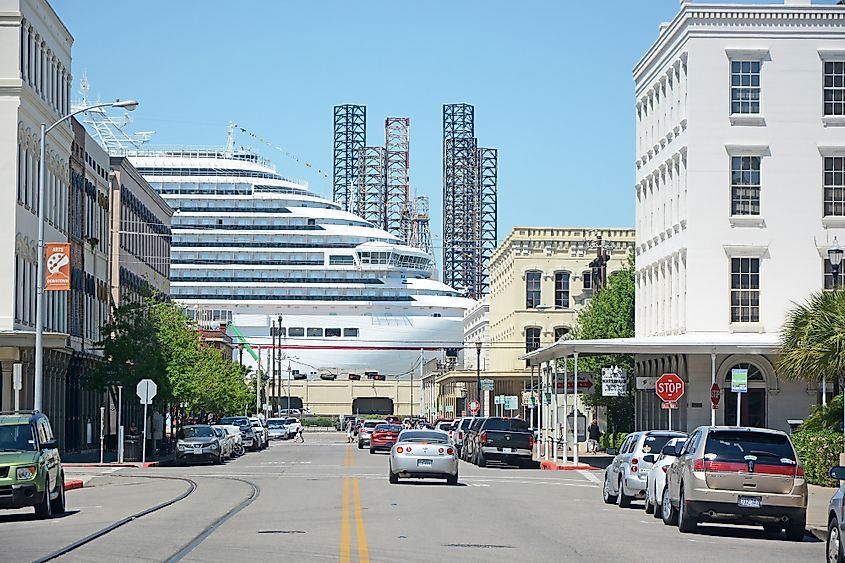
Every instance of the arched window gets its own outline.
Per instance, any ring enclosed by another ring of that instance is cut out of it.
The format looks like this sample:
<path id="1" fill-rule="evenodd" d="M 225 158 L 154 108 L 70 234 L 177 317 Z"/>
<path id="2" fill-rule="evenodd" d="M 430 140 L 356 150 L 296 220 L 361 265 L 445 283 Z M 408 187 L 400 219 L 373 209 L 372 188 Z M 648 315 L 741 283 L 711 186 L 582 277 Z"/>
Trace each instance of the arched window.
<path id="1" fill-rule="evenodd" d="M 570 330 L 568 327 L 554 327 L 554 341 L 556 342 L 568 334 L 569 334 Z"/>
<path id="2" fill-rule="evenodd" d="M 529 271 L 525 273 L 526 285 L 526 308 L 531 309 L 536 307 L 541 304 L 541 279 L 542 273 L 539 271 Z"/>
<path id="3" fill-rule="evenodd" d="M 565 271 L 555 272 L 555 308 L 569 308 L 570 294 L 570 273 Z"/>
<path id="4" fill-rule="evenodd" d="M 540 347 L 540 341 L 541 329 L 538 327 L 529 327 L 525 329 L 525 338 L 526 352 L 532 352 Z"/>

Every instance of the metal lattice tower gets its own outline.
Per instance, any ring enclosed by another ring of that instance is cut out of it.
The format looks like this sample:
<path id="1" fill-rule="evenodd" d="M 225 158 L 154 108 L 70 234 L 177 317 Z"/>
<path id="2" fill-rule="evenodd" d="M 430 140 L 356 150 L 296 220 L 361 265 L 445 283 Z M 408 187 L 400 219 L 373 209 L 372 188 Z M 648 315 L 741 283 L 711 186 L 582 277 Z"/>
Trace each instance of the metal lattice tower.
<path id="1" fill-rule="evenodd" d="M 414 211 L 412 216 L 410 233 L 408 241 L 409 245 L 420 249 L 434 257 L 429 221 L 430 217 L 429 212 L 429 198 L 426 196 L 417 196 L 414 201 Z"/>
<path id="2" fill-rule="evenodd" d="M 489 259 L 496 244 L 497 224 L 497 149 L 479 148 L 474 133 L 474 107 L 467 104 L 446 104 L 443 108 L 443 180 L 444 184 L 443 205 L 443 282 L 477 299 L 488 293 L 488 274 Z"/>
<path id="3" fill-rule="evenodd" d="M 489 291 L 489 268 L 491 256 L 497 245 L 497 197 L 498 175 L 498 150 L 491 148 L 478 148 L 478 161 L 479 169 L 478 176 L 480 191 L 480 293 L 485 296 Z"/>
<path id="4" fill-rule="evenodd" d="M 356 173 L 357 181 L 355 193 L 353 212 L 383 230 L 385 223 L 385 151 L 383 147 L 364 147 L 360 149 L 356 159 L 359 166 Z"/>
<path id="5" fill-rule="evenodd" d="M 410 118 L 388 117 L 385 122 L 385 230 L 405 241 L 409 239 L 411 214 L 409 166 L 410 132 Z"/>
<path id="6" fill-rule="evenodd" d="M 360 168 L 358 161 L 360 150 L 366 146 L 366 106 L 347 104 L 334 107 L 333 184 L 333 201 L 339 204 L 347 211 L 353 211 L 353 193 L 357 185 L 357 175 Z"/>

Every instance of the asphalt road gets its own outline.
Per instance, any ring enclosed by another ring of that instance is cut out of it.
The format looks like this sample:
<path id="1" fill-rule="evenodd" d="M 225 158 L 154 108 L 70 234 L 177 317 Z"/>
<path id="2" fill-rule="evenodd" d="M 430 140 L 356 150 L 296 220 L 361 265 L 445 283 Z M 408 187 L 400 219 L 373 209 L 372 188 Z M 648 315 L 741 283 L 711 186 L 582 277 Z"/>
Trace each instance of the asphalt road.
<path id="1" fill-rule="evenodd" d="M 766 538 L 760 528 L 701 526 L 699 534 L 683 535 L 637 508 L 623 509 L 602 504 L 598 472 L 551 472 L 490 467 L 483 469 L 461 463 L 460 486 L 452 488 L 441 481 L 409 481 L 390 486 L 387 479 L 387 456 L 348 446 L 341 434 L 307 434 L 307 443 L 278 442 L 262 453 L 252 453 L 221 466 L 109 470 L 68 470 L 69 478 L 84 471 L 87 486 L 68 493 L 69 514 L 50 521 L 35 521 L 28 511 L 0 511 L 1 560 L 18 561 L 36 560 L 124 517 L 191 491 L 183 500 L 130 522 L 60 558 L 69 561 L 235 561 L 239 560 L 348 561 L 489 561 L 507 559 L 610 561 L 651 558 L 690 560 L 817 562 L 824 560 L 824 544 L 808 537 L 802 544 Z"/>

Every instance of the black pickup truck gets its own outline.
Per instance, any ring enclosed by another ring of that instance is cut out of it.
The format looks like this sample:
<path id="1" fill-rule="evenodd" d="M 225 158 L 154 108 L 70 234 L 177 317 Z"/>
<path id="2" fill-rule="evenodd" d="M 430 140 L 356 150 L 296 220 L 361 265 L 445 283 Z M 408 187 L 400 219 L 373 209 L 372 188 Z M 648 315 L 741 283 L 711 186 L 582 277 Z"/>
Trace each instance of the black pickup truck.
<path id="1" fill-rule="evenodd" d="M 481 467 L 485 467 L 488 461 L 492 460 L 520 466 L 527 466 L 533 463 L 532 454 L 534 439 L 528 425 L 523 419 L 491 417 L 486 419 L 474 435 L 475 444 L 473 450 L 474 454 L 472 462 Z"/>

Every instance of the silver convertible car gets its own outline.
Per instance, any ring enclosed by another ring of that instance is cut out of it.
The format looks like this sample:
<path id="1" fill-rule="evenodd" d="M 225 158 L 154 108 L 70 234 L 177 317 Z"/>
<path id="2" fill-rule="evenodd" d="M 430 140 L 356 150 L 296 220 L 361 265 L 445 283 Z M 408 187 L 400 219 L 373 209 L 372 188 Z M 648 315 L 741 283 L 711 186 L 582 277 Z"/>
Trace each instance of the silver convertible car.
<path id="1" fill-rule="evenodd" d="M 391 450 L 389 461 L 389 481 L 393 484 L 398 483 L 400 477 L 405 478 L 446 478 L 448 485 L 458 485 L 458 462 L 454 448 L 445 432 L 430 430 L 404 430 L 400 434 L 396 443 Z"/>

